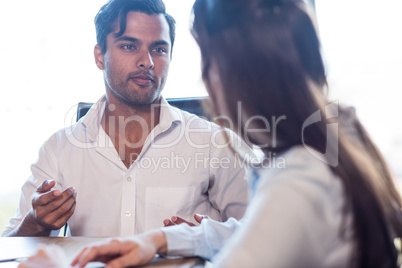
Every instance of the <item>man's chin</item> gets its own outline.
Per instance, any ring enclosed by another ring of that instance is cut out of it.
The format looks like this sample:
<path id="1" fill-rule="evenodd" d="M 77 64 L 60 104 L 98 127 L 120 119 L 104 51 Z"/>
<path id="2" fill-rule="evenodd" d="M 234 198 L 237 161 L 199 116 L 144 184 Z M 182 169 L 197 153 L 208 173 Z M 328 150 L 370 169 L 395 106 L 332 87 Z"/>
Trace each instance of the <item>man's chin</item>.
<path id="1" fill-rule="evenodd" d="M 138 95 L 134 96 L 130 96 L 129 98 L 125 98 L 124 100 L 128 105 L 133 106 L 143 106 L 150 105 L 156 102 L 159 102 L 160 98 L 160 95 L 150 95 L 152 96 L 146 95 Z"/>

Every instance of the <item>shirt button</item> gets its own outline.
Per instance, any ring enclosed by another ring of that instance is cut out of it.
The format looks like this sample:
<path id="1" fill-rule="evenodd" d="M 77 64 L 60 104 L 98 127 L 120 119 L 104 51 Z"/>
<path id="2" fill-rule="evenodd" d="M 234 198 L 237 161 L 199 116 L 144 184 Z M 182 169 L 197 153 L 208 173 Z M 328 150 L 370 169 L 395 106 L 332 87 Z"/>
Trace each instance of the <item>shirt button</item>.
<path id="1" fill-rule="evenodd" d="M 132 180 L 131 176 L 130 178 L 129 176 L 127 179 L 128 182 L 131 182 Z"/>
<path id="2" fill-rule="evenodd" d="M 126 211 L 125 216 L 130 217 L 131 215 L 130 211 Z"/>

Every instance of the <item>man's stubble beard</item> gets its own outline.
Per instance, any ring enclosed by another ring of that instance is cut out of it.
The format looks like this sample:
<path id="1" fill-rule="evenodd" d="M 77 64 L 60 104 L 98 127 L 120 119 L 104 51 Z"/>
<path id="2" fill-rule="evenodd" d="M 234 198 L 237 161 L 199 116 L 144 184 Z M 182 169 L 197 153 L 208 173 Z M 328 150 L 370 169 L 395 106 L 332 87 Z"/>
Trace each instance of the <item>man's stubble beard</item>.
<path id="1" fill-rule="evenodd" d="M 106 85 L 116 97 L 127 104 L 131 106 L 135 106 L 148 105 L 154 102 L 158 98 L 159 98 L 164 86 L 164 83 L 157 88 L 152 87 L 147 89 L 141 89 L 141 86 L 136 85 L 140 89 L 136 89 L 129 84 L 135 84 L 131 81 L 130 83 L 129 74 L 128 77 L 123 81 L 116 83 L 113 78 L 108 80 L 110 81 L 109 86 L 106 81 Z M 116 77 L 111 73 L 107 73 L 108 77 Z"/>

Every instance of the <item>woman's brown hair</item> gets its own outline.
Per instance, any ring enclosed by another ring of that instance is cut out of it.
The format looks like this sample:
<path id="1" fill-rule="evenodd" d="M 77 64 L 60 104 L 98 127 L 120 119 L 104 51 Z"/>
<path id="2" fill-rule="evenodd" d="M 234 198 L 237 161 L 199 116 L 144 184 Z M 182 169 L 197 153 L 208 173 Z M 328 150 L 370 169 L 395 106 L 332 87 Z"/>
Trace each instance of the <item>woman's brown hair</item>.
<path id="1" fill-rule="evenodd" d="M 268 119 L 275 117 L 286 116 L 286 120 L 276 126 L 276 138 L 270 132 L 266 132 L 264 138 L 270 144 L 263 149 L 266 154 L 270 152 L 280 153 L 296 145 L 305 145 L 324 155 L 329 167 L 341 180 L 346 194 L 345 210 L 351 209 L 353 213 L 353 237 L 355 241 L 353 267 L 397 267 L 397 253 L 392 238 L 402 235 L 401 201 L 388 168 L 381 154 L 359 121 L 353 118 L 347 128 L 339 121 L 339 130 L 328 127 L 334 119 L 324 117 L 326 108 L 332 107 L 326 96 L 327 83 L 317 35 L 312 19 L 302 1 L 290 0 L 196 0 L 193 9 L 194 20 L 192 27 L 193 35 L 200 47 L 202 58 L 202 75 L 209 92 L 216 115 L 227 114 L 232 120 L 240 135 L 251 143 L 261 145 L 261 138 L 245 130 L 245 122 L 250 118 L 257 115 Z M 217 69 L 221 86 L 220 99 L 211 79 L 211 71 L 214 65 Z M 305 121 L 318 111 L 323 116 L 320 121 L 305 127 Z M 239 121 L 237 110 L 238 102 L 242 104 L 243 113 Z M 335 106 L 340 116 L 347 112 L 340 106 Z M 264 123 L 256 121 L 254 127 L 264 128 Z M 338 138 L 336 143 L 328 141 L 329 136 Z M 353 136 L 348 128 L 353 128 Z"/>

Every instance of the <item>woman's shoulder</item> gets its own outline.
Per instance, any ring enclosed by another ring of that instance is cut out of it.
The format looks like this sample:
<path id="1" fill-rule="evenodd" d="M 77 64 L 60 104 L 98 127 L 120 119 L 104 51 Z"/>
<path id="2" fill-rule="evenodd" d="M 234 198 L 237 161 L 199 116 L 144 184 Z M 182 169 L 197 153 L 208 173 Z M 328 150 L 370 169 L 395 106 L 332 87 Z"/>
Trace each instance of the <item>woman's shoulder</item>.
<path id="1" fill-rule="evenodd" d="M 258 177 L 256 188 L 260 188 L 262 190 L 276 185 L 280 185 L 288 187 L 291 190 L 297 189 L 298 192 L 320 192 L 324 194 L 335 195 L 339 196 L 342 191 L 342 186 L 338 176 L 333 173 L 331 166 L 324 162 L 319 158 L 312 154 L 303 146 L 294 146 L 285 152 L 276 156 L 271 159 L 269 166 L 265 166 L 257 171 Z"/>
<path id="2" fill-rule="evenodd" d="M 325 162 L 324 157 L 320 157 L 317 153 L 312 152 L 312 149 L 306 146 L 300 146 L 294 146 L 282 153 L 269 156 L 269 160 L 266 164 L 262 165 L 258 172 L 262 177 L 269 177 L 284 174 L 288 175 L 289 174 L 296 173 L 302 175 L 317 175 L 321 176 L 330 172 L 330 166 Z"/>

